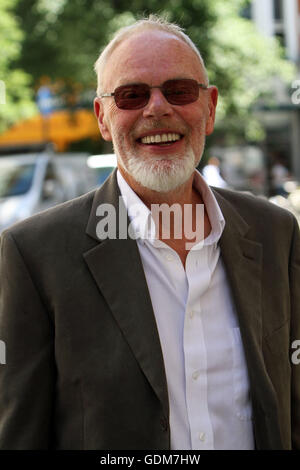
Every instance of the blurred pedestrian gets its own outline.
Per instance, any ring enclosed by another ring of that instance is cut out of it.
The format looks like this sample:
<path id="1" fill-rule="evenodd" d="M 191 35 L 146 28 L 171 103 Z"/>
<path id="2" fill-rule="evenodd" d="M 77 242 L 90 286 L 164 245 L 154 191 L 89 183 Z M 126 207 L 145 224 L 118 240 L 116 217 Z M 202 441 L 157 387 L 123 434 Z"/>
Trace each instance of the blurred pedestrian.
<path id="1" fill-rule="evenodd" d="M 229 186 L 228 185 L 221 175 L 220 168 L 220 161 L 217 157 L 213 156 L 211 157 L 210 157 L 207 163 L 204 167 L 202 171 L 204 178 L 208 185 L 217 187 L 222 188 L 226 188 Z"/>
<path id="2" fill-rule="evenodd" d="M 284 186 L 285 184 L 289 179 L 289 172 L 288 170 L 284 164 L 282 158 L 279 156 L 277 156 L 274 163 L 271 168 L 271 183 L 272 195 L 280 195 L 286 197 L 289 193 L 285 190 Z"/>

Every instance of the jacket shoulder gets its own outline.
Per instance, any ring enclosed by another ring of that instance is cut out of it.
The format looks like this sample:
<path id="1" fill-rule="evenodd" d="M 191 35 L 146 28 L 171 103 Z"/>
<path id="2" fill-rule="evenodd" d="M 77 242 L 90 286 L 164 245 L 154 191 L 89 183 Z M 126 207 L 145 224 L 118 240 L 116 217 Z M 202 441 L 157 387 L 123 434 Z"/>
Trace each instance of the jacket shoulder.
<path id="1" fill-rule="evenodd" d="M 226 189 L 218 188 L 212 188 L 216 196 L 219 195 L 233 206 L 240 215 L 247 220 L 257 220 L 263 217 L 265 221 L 274 219 L 280 221 L 285 221 L 289 220 L 292 221 L 295 217 L 291 212 L 271 202 L 264 196 L 258 196 L 246 191 L 245 192 Z"/>
<path id="2" fill-rule="evenodd" d="M 1 236 L 4 237 L 10 235 L 15 239 L 22 242 L 29 241 L 38 241 L 42 243 L 54 237 L 54 239 L 63 238 L 70 232 L 77 233 L 85 230 L 89 216 L 95 192 L 95 190 L 68 201 L 38 213 L 26 219 L 11 226 L 2 232 Z"/>
<path id="3" fill-rule="evenodd" d="M 266 246 L 281 245 L 290 246 L 295 233 L 299 232 L 299 225 L 297 219 L 291 212 L 268 201 L 266 198 L 249 193 L 224 189 L 213 188 L 214 193 L 224 216 L 226 223 L 231 225 L 234 220 L 242 221 L 249 237 L 266 244 Z"/>

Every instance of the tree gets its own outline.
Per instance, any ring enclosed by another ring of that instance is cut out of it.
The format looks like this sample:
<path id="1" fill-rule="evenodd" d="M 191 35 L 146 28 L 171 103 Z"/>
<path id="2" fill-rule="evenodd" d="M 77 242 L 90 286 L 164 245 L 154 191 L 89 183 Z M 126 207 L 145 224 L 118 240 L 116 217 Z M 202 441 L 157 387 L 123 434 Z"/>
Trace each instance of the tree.
<path id="1" fill-rule="evenodd" d="M 217 129 L 221 129 L 223 134 L 241 136 L 251 141 L 259 140 L 264 137 L 264 133 L 253 112 L 253 108 L 258 101 L 270 106 L 276 106 L 276 97 L 274 91 L 274 82 L 280 81 L 288 88 L 296 73 L 296 69 L 292 63 L 284 59 L 284 53 L 278 41 L 273 38 L 267 38 L 258 33 L 253 22 L 243 18 L 239 14 L 243 5 L 249 3 L 242 0 L 233 0 L 226 2 L 216 0 L 212 3 L 218 12 L 217 20 L 211 32 L 212 43 L 208 66 L 211 82 L 217 84 L 221 97 L 219 101 L 217 117 Z"/>
<path id="2" fill-rule="evenodd" d="M 27 117 L 33 114 L 36 110 L 32 97 L 32 92 L 30 88 L 30 76 L 19 68 L 12 68 L 11 63 L 12 59 L 17 59 L 21 51 L 21 43 L 23 36 L 21 31 L 12 12 L 12 8 L 16 0 L 1 0 L 0 7 L 0 74 L 2 97 L 0 104 L 0 131 L 3 131 L 6 127 L 20 119 Z"/>

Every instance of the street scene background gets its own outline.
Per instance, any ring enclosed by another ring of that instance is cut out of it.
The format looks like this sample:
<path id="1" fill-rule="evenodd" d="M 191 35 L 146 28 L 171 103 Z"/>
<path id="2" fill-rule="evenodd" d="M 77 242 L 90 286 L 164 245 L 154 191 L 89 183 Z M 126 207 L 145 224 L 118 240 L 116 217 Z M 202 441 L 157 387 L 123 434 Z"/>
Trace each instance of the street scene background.
<path id="1" fill-rule="evenodd" d="M 116 30 L 152 13 L 159 14 L 181 25 L 199 48 L 207 68 L 210 82 L 219 88 L 219 97 L 215 131 L 207 140 L 206 147 L 199 169 L 209 184 L 253 193 L 289 210 L 300 220 L 300 0 L 133 0 L 0 0 L 0 230 L 39 211 L 82 194 L 102 184 L 116 165 L 112 146 L 101 138 L 93 111 L 93 102 L 96 92 L 96 77 L 93 66 L 101 50 L 112 37 Z"/>

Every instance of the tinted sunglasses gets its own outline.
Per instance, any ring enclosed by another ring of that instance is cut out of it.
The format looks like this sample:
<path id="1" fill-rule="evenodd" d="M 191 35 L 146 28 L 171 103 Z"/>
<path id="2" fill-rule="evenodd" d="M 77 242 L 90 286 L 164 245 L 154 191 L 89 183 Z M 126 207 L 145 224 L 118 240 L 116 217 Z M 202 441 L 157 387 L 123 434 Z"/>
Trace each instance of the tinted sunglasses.
<path id="1" fill-rule="evenodd" d="M 173 79 L 165 82 L 160 86 L 150 86 L 146 84 L 130 84 L 117 87 L 112 93 L 104 93 L 100 94 L 100 98 L 110 97 L 114 97 L 117 107 L 121 109 L 132 110 L 140 109 L 147 105 L 150 98 L 151 90 L 153 88 L 159 88 L 168 102 L 174 105 L 185 105 L 196 101 L 199 96 L 199 88 L 205 89 L 209 88 L 206 85 L 199 83 L 195 80 L 191 79 Z"/>

